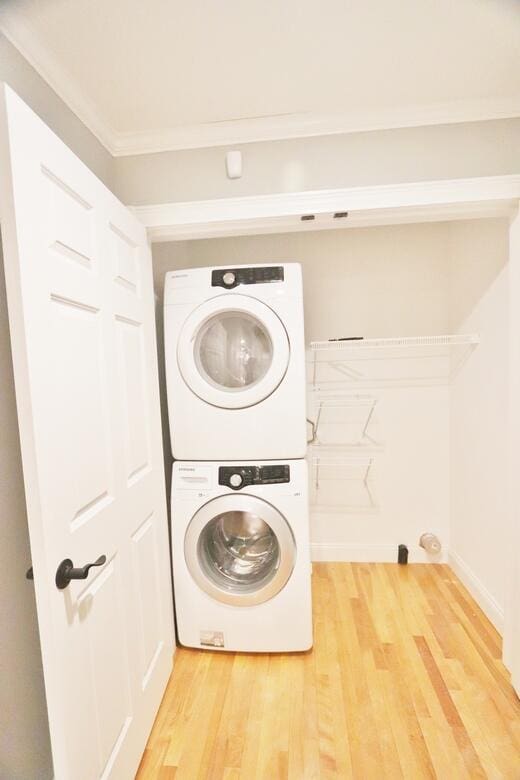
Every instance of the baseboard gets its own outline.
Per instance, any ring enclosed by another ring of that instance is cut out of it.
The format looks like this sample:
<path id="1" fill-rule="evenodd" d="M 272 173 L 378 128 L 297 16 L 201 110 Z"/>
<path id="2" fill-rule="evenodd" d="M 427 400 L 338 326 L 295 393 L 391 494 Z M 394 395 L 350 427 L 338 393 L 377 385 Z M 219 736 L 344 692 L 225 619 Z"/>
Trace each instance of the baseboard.
<path id="1" fill-rule="evenodd" d="M 501 635 L 503 633 L 504 621 L 504 611 L 466 563 L 455 552 L 450 552 L 448 558 L 448 562 L 453 571 L 462 582 L 485 614 Z"/>
<path id="2" fill-rule="evenodd" d="M 378 563 L 397 563 L 398 544 L 366 545 L 368 544 L 315 542 L 311 544 L 311 557 L 314 562 L 355 562 Z M 430 556 L 420 546 L 409 546 L 409 563 L 437 563 L 446 562 L 446 558 L 442 556 Z"/>

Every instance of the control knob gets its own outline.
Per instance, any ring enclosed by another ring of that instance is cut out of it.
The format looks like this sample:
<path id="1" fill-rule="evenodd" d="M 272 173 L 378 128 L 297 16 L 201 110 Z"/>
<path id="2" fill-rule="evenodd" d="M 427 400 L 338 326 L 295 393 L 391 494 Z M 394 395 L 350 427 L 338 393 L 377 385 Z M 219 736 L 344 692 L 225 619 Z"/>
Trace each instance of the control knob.
<path id="1" fill-rule="evenodd" d="M 235 283 L 236 277 L 234 273 L 230 271 L 227 272 L 223 274 L 223 281 L 225 285 L 230 286 L 231 286 Z"/>
<path id="2" fill-rule="evenodd" d="M 237 473 L 233 473 L 230 477 L 229 481 L 232 488 L 238 488 L 242 485 L 243 481 L 243 477 L 241 474 Z"/>

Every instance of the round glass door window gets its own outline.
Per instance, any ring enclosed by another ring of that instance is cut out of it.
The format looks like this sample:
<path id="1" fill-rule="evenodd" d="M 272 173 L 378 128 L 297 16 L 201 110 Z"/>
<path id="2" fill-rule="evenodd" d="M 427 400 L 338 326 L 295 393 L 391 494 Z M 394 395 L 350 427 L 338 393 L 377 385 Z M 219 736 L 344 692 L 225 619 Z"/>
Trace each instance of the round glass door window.
<path id="1" fill-rule="evenodd" d="M 291 528 L 281 513 L 265 500 L 245 494 L 221 496 L 210 501 L 198 510 L 187 527 L 184 542 L 185 561 L 189 572 L 200 588 L 217 601 L 238 606 L 250 606 L 263 603 L 274 597 L 284 588 L 290 577 L 296 561 L 296 544 Z"/>
<path id="2" fill-rule="evenodd" d="M 264 587 L 273 579 L 280 565 L 280 547 L 276 536 L 271 527 L 259 516 L 247 511 L 226 511 L 212 519 L 201 532 L 198 543 L 198 554 L 199 564 L 206 577 L 218 587 L 239 594 L 250 593 Z"/>
<path id="3" fill-rule="evenodd" d="M 280 318 L 270 307 L 254 298 L 238 294 L 225 294 L 207 300 L 190 313 L 182 326 L 177 343 L 177 361 L 182 378 L 191 391 L 205 402 L 224 409 L 241 409 L 260 403 L 276 390 L 284 378 L 289 365 L 290 355 L 290 345 L 287 332 Z"/>
<path id="4" fill-rule="evenodd" d="M 253 386 L 263 379 L 271 366 L 273 355 L 273 345 L 270 335 L 262 323 L 252 315 L 237 311 L 229 311 L 213 315 L 200 330 L 195 341 L 194 350 L 196 364 L 203 377 L 215 387 L 231 392 Z"/>

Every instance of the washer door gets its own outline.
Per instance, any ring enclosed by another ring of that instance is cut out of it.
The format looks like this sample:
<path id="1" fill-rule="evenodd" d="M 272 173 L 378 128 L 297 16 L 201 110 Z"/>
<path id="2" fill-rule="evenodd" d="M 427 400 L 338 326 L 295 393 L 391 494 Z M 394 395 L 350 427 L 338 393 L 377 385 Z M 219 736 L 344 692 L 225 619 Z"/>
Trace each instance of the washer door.
<path id="1" fill-rule="evenodd" d="M 237 294 L 218 296 L 207 301 L 190 314 L 183 325 L 178 342 L 177 356 L 180 372 L 188 387 L 201 399 L 215 406 L 230 409 L 249 407 L 262 401 L 278 387 L 287 370 L 290 354 L 290 347 L 287 333 L 279 317 L 266 305 L 254 298 Z"/>
<path id="2" fill-rule="evenodd" d="M 272 598 L 283 589 L 293 570 L 296 558 L 296 547 L 293 534 L 285 518 L 271 504 L 253 496 L 241 494 L 223 496 L 212 500 L 202 507 L 193 517 L 185 534 L 184 551 L 186 564 L 191 575 L 200 588 L 217 601 L 237 606 L 248 606 L 260 604 Z"/>

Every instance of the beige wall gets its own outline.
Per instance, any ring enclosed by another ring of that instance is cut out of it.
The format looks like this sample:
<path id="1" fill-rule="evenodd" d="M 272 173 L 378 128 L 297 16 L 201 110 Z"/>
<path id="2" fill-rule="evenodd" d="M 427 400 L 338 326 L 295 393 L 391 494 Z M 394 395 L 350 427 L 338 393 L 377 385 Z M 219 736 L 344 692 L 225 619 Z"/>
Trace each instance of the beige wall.
<path id="1" fill-rule="evenodd" d="M 241 179 L 228 180 L 225 173 L 225 148 L 202 149 L 119 158 L 115 159 L 115 185 L 118 196 L 126 203 L 134 205 L 189 200 L 221 198 L 249 195 L 414 181 L 520 173 L 520 119 L 503 120 L 336 135 L 312 138 L 248 144 L 236 147 L 243 152 L 243 175 Z"/>
<path id="2" fill-rule="evenodd" d="M 356 229 L 320 231 L 205 240 L 153 245 L 154 272 L 160 293 L 164 275 L 170 268 L 247 263 L 297 261 L 303 264 L 306 341 L 353 335 L 368 336 L 445 333 L 449 324 L 447 233 L 444 223 L 423 224 Z"/>
<path id="3" fill-rule="evenodd" d="M 91 169 L 111 189 L 113 185 L 113 159 L 111 155 L 29 64 L 4 36 L 0 32 L 0 81 L 6 82 Z"/>
<path id="4" fill-rule="evenodd" d="M 0 511 L 2 534 L 0 550 L 0 777 L 12 780 L 43 780 L 52 776 L 52 767 L 33 583 L 25 579 L 25 573 L 31 564 L 19 441 L 6 305 L 3 267 L 0 267 Z"/>
<path id="5" fill-rule="evenodd" d="M 456 570 L 483 606 L 494 623 L 501 629 L 505 602 L 505 563 L 509 541 L 507 444 L 508 410 L 509 291 L 508 286 L 508 225 L 506 220 L 481 220 L 474 222 L 453 223 L 450 227 L 449 246 L 450 258 L 451 328 L 453 332 L 479 332 L 482 341 L 457 374 L 452 385 L 451 404 L 451 548 Z"/>
<path id="6" fill-rule="evenodd" d="M 31 564 L 13 380 L 2 257 L 0 248 L 0 511 L 2 534 L 0 549 L 0 778 L 8 780 L 45 780 L 52 776 L 52 769 L 33 584 L 25 579 L 25 572 Z M 112 159 L 108 153 L 10 44 L 0 34 L 0 80 L 6 81 L 108 186 L 112 186 Z"/>

